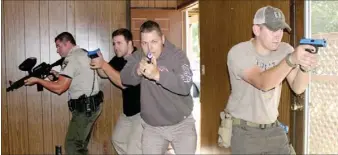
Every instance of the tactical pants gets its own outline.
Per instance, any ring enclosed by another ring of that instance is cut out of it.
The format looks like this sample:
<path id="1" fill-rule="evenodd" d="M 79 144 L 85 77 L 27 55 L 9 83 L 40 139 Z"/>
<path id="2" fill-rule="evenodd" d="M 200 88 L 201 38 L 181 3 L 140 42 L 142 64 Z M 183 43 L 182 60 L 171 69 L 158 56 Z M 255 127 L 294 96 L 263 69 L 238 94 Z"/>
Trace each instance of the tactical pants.
<path id="1" fill-rule="evenodd" d="M 270 127 L 263 129 L 249 126 L 241 122 L 241 124 L 237 125 L 233 125 L 232 129 L 231 148 L 232 154 L 292 154 L 292 150 L 289 144 L 288 138 L 283 128 L 278 126 Z"/>
<path id="2" fill-rule="evenodd" d="M 81 112 L 81 113 L 76 110 L 72 111 L 72 118 L 69 124 L 68 129 L 68 130 L 65 141 L 65 148 L 66 154 L 73 155 L 87 155 L 88 151 L 87 147 L 91 136 L 92 128 L 94 124 L 101 112 L 101 105 L 97 110 L 92 112 L 90 116 L 86 116 L 86 112 Z"/>
<path id="3" fill-rule="evenodd" d="M 142 136 L 142 150 L 143 154 L 164 154 L 167 150 L 170 143 L 174 150 L 175 154 L 195 154 L 196 150 L 197 142 L 197 135 L 195 125 L 195 120 L 192 115 L 191 115 L 179 123 L 171 126 L 167 126 L 155 127 L 148 124 L 143 120 L 141 122 L 144 128 Z"/>
<path id="4" fill-rule="evenodd" d="M 122 113 L 119 118 L 114 130 L 112 138 L 112 145 L 113 143 L 115 149 L 118 154 L 142 154 L 141 145 L 141 140 L 142 136 L 143 128 L 141 124 L 141 118 L 140 113 L 128 117 L 124 114 Z"/>

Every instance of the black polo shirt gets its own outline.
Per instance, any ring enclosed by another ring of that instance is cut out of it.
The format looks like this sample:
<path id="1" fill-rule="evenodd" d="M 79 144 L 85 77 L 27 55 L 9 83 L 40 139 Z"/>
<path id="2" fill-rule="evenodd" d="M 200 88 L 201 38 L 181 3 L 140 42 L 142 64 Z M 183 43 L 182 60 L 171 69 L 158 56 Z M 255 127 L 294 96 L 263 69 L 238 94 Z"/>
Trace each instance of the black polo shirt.
<path id="1" fill-rule="evenodd" d="M 140 112 L 140 85 L 136 85 L 138 86 L 128 86 L 127 88 L 123 89 L 122 88 L 123 104 L 123 113 L 127 116 L 132 116 Z M 120 72 L 126 64 L 128 62 L 122 57 L 120 58 L 115 56 L 110 60 L 109 64 L 116 70 Z"/>

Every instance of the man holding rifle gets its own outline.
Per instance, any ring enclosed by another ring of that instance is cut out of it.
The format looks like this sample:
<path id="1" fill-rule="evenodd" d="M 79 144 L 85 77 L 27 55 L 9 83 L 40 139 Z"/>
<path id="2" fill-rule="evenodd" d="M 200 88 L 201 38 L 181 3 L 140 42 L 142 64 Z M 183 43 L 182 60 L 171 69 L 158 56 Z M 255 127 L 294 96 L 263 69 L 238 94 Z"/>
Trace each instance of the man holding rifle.
<path id="1" fill-rule="evenodd" d="M 50 81 L 41 79 L 34 77 L 25 80 L 25 85 L 30 85 L 39 84 L 50 91 L 59 95 L 68 90 L 69 92 L 69 99 L 68 104 L 69 108 L 72 113 L 72 118 L 68 127 L 68 130 L 65 141 L 65 146 L 66 154 L 88 154 L 87 146 L 89 141 L 93 124 L 97 119 L 101 112 L 100 104 L 103 100 L 103 94 L 99 89 L 98 76 L 95 71 L 90 68 L 90 59 L 87 55 L 87 52 L 77 46 L 74 37 L 69 32 L 63 32 L 56 37 L 55 41 L 57 52 L 61 57 L 66 57 L 62 65 L 57 81 Z"/>

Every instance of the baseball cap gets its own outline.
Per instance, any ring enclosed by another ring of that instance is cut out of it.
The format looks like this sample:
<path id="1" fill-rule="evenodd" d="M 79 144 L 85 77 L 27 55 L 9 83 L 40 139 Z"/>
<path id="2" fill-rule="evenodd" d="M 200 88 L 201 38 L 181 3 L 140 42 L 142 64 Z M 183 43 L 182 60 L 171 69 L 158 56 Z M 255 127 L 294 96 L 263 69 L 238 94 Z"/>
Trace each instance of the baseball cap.
<path id="1" fill-rule="evenodd" d="M 285 22 L 285 17 L 283 13 L 280 9 L 270 6 L 266 6 L 257 10 L 253 20 L 253 24 L 262 24 L 266 26 L 269 29 L 273 31 L 276 31 L 280 29 L 286 29 L 289 33 L 291 30 L 291 29 L 289 25 Z"/>

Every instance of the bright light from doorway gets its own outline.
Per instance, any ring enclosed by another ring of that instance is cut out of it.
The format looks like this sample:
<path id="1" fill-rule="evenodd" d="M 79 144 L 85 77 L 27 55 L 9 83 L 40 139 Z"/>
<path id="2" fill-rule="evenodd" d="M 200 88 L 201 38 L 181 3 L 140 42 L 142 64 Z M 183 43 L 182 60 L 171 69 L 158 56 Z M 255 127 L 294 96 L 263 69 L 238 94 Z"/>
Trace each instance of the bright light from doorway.
<path id="1" fill-rule="evenodd" d="M 185 12 L 186 16 L 186 22 L 185 20 L 186 30 L 186 53 L 190 62 L 191 67 L 193 74 L 193 86 L 191 91 L 192 97 L 193 95 L 194 105 L 193 114 L 196 120 L 196 128 L 198 137 L 196 153 L 200 153 L 200 55 L 199 34 L 199 14 L 198 5 L 195 5 L 190 8 Z"/>

